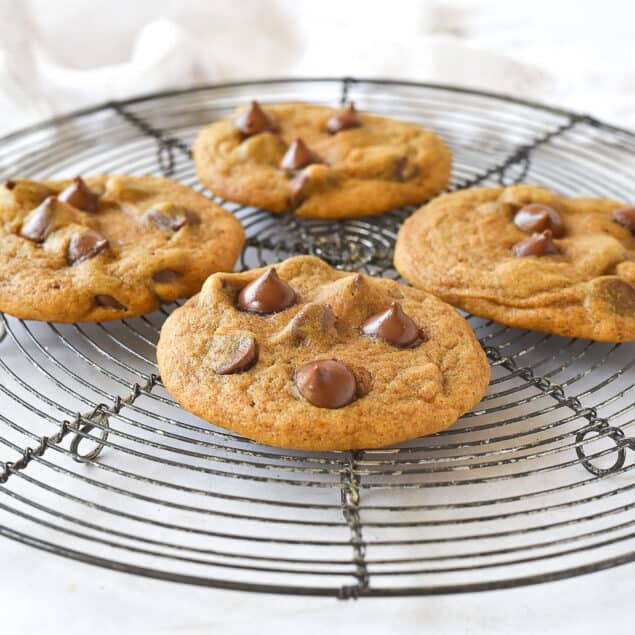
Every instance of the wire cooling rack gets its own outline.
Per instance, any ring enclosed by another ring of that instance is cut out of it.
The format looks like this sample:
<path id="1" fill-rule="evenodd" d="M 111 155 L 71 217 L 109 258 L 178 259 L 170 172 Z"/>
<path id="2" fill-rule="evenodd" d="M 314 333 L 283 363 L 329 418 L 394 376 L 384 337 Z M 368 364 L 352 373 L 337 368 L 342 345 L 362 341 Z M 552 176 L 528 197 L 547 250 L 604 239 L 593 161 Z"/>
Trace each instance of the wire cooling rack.
<path id="1" fill-rule="evenodd" d="M 569 577 L 630 562 L 634 557 L 633 439 L 628 436 L 635 420 L 634 344 L 603 344 L 514 329 L 468 316 L 494 368 L 488 394 L 480 405 L 445 432 L 385 450 L 320 453 L 292 452 L 261 446 L 187 414 L 170 399 L 157 374 L 154 349 L 162 322 L 176 304 L 144 317 L 110 323 L 65 325 L 25 322 L 0 314 L 0 534 L 46 551 L 117 570 L 186 583 L 244 590 L 349 597 L 451 593 L 509 587 Z M 452 189 L 479 184 L 539 182 L 564 194 L 603 196 L 634 202 L 635 135 L 588 117 L 485 93 L 395 81 L 324 79 L 264 81 L 198 88 L 106 104 L 15 133 L 0 143 L 0 175 L 54 178 L 101 172 L 166 175 L 198 188 L 189 150 L 199 128 L 253 98 L 263 101 L 307 100 L 334 105 L 352 98 L 361 109 L 423 123 L 445 137 L 455 155 Z M 390 263 L 398 225 L 414 208 L 343 222 L 306 221 L 222 202 L 242 220 L 249 237 L 239 267 L 269 264 L 297 253 L 313 253 L 341 268 L 397 277 Z"/>

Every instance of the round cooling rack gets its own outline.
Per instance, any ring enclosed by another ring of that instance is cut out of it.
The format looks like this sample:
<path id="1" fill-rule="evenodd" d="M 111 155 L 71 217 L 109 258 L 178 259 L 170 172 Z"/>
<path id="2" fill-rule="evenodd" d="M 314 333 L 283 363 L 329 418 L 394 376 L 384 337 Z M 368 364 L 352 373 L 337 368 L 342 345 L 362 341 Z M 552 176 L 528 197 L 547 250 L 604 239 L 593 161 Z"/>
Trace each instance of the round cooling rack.
<path id="1" fill-rule="evenodd" d="M 112 569 L 168 580 L 242 590 L 349 597 L 452 593 L 518 586 L 569 577 L 633 561 L 635 553 L 635 497 L 633 424 L 635 420 L 635 344 L 596 343 L 510 328 L 468 316 L 493 366 L 491 385 L 483 403 L 445 432 L 382 450 L 320 453 L 293 452 L 262 446 L 188 415 L 170 399 L 157 374 L 155 348 L 162 322 L 176 304 L 148 316 L 106 323 L 65 325 L 25 322 L 0 314 L 0 534 L 49 552 Z M 600 196 L 635 202 L 635 135 L 586 117 L 509 98 L 456 88 L 393 81 L 323 79 L 264 81 L 198 88 L 106 104 L 24 130 L 1 140 L 0 175 L 49 179 L 98 173 L 163 174 L 199 189 L 189 151 L 199 128 L 251 99 L 269 102 L 300 100 L 336 105 L 352 98 L 360 109 L 421 123 L 441 134 L 454 152 L 453 189 L 480 184 L 537 182 L 566 195 Z M 238 267 L 263 266 L 302 252 L 318 255 L 337 267 L 393 277 L 392 251 L 399 224 L 414 208 L 342 222 L 310 221 L 219 201 L 242 220 L 249 238 Z"/>

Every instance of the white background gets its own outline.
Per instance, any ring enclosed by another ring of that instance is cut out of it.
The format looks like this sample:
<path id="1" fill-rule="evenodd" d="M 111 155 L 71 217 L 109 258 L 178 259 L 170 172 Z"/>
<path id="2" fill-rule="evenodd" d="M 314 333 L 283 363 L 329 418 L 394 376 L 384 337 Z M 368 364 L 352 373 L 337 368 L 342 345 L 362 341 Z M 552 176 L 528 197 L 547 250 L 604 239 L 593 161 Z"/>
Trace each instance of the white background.
<path id="1" fill-rule="evenodd" d="M 442 2 L 311 0 L 175 1 L 0 0 L 0 134 L 49 116 L 100 101 L 196 83 L 269 76 L 328 75 L 384 76 L 467 85 L 547 102 L 590 113 L 620 125 L 635 128 L 635 3 L 623 1 Z M 200 589 L 142 579 L 77 564 L 2 539 L 0 543 L 0 633 L 22 633 L 169 633 L 223 633 L 350 632 L 380 633 L 391 632 L 558 634 L 603 632 L 618 635 L 632 631 L 634 620 L 632 566 L 567 581 L 518 590 L 464 596 L 347 602 L 331 600 L 270 597 Z"/>

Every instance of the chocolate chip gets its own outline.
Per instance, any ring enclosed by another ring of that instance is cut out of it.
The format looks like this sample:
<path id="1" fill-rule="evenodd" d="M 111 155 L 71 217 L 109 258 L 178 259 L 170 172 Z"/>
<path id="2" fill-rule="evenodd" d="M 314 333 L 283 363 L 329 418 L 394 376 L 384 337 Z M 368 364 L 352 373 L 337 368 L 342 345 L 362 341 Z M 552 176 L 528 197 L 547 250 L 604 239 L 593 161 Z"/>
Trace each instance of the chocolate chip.
<path id="1" fill-rule="evenodd" d="M 550 206 L 534 203 L 523 207 L 515 214 L 513 222 L 520 230 L 530 233 L 541 232 L 547 229 L 551 230 L 554 237 L 559 238 L 563 236 L 565 232 L 564 225 L 558 212 Z"/>
<path id="2" fill-rule="evenodd" d="M 69 264 L 73 265 L 95 256 L 107 249 L 109 245 L 108 240 L 95 230 L 89 230 L 81 234 L 74 234 L 70 240 L 67 252 L 67 259 Z"/>
<path id="3" fill-rule="evenodd" d="M 256 279 L 245 286 L 240 292 L 238 298 L 238 304 L 241 309 L 250 312 L 262 314 L 268 314 L 277 312 L 292 306 L 296 301 L 297 296 L 293 288 L 281 279 L 274 268 L 270 268 Z"/>
<path id="4" fill-rule="evenodd" d="M 355 294 L 366 282 L 365 278 L 363 274 L 358 272 L 353 276 L 352 285 L 352 290 Z"/>
<path id="5" fill-rule="evenodd" d="M 168 229 L 173 231 L 177 231 L 187 224 L 187 219 L 185 215 L 179 216 L 174 218 L 152 211 L 148 214 L 148 218 L 158 227 L 162 229 Z"/>
<path id="6" fill-rule="evenodd" d="M 612 219 L 617 223 L 623 226 L 628 229 L 635 235 L 635 207 L 628 207 L 626 208 L 622 208 L 614 211 L 612 215 Z"/>
<path id="7" fill-rule="evenodd" d="M 413 178 L 418 175 L 419 171 L 418 167 L 410 162 L 407 156 L 400 156 L 395 159 L 392 176 L 399 181 L 405 181 Z"/>
<path id="8" fill-rule="evenodd" d="M 368 394 L 372 389 L 373 385 L 372 376 L 370 372 L 364 368 L 360 367 L 351 367 L 350 369 L 354 374 L 356 382 L 356 397 L 360 398 Z"/>
<path id="9" fill-rule="evenodd" d="M 363 335 L 371 337 L 379 337 L 389 344 L 401 348 L 406 348 L 413 347 L 421 343 L 421 338 L 417 327 L 410 317 L 405 314 L 401 306 L 398 302 L 392 302 L 389 308 L 379 313 L 370 316 L 361 326 L 361 331 Z"/>
<path id="10" fill-rule="evenodd" d="M 37 243 L 43 242 L 48 235 L 53 220 L 56 200 L 55 196 L 49 196 L 37 207 L 28 214 L 23 223 L 19 233 L 22 237 Z"/>
<path id="11" fill-rule="evenodd" d="M 152 223 L 159 228 L 173 231 L 177 231 L 187 224 L 192 225 L 198 225 L 201 221 L 200 216 L 195 212 L 180 205 L 169 203 L 162 203 L 148 210 L 144 215 L 144 219 Z"/>
<path id="12" fill-rule="evenodd" d="M 635 287 L 628 282 L 620 278 L 610 277 L 598 282 L 596 286 L 598 296 L 605 302 L 609 304 L 613 310 L 620 314 L 631 316 L 635 313 Z"/>
<path id="13" fill-rule="evenodd" d="M 96 305 L 105 307 L 112 308 L 119 310 L 126 310 L 126 307 L 117 300 L 113 296 L 106 294 L 97 294 L 94 298 Z"/>
<path id="14" fill-rule="evenodd" d="M 336 360 L 330 360 L 320 360 L 307 363 L 296 370 L 294 376 L 294 382 L 301 395 L 312 405 L 323 408 L 336 409 L 347 405 L 354 401 L 357 396 L 356 378 L 346 365 Z"/>
<path id="15" fill-rule="evenodd" d="M 518 257 L 535 256 L 553 255 L 561 253 L 557 246 L 552 242 L 552 231 L 548 229 L 539 234 L 537 233 L 513 245 L 512 250 L 513 254 Z"/>
<path id="16" fill-rule="evenodd" d="M 289 197 L 288 195 L 289 204 L 292 209 L 296 209 L 305 199 L 306 191 L 310 181 L 310 177 L 306 172 L 302 172 L 291 182 L 290 186 Z"/>
<path id="17" fill-rule="evenodd" d="M 5 188 L 9 190 L 13 190 L 16 186 L 16 182 L 10 179 L 9 179 L 5 181 L 4 186 Z"/>
<path id="18" fill-rule="evenodd" d="M 393 172 L 394 177 L 399 181 L 403 181 L 404 170 L 408 161 L 407 156 L 398 156 L 395 161 Z"/>
<path id="19" fill-rule="evenodd" d="M 300 333 L 306 330 L 312 330 L 321 333 L 336 325 L 337 321 L 337 317 L 334 313 L 330 305 L 318 303 L 307 303 L 298 311 L 288 325 L 289 330 Z"/>
<path id="20" fill-rule="evenodd" d="M 258 358 L 258 350 L 257 343 L 254 337 L 247 336 L 243 336 L 232 341 L 229 347 L 225 350 L 226 358 L 221 364 L 214 369 L 216 374 L 223 375 L 243 372 L 251 368 L 256 362 Z"/>
<path id="21" fill-rule="evenodd" d="M 185 207 L 184 214 L 188 224 L 191 225 L 198 225 L 201 223 L 201 219 L 198 213 Z"/>
<path id="22" fill-rule="evenodd" d="M 311 164 L 322 163 L 322 159 L 306 145 L 302 139 L 297 137 L 289 147 L 282 159 L 279 167 L 286 172 L 289 173 L 305 167 Z"/>
<path id="23" fill-rule="evenodd" d="M 81 177 L 76 177 L 73 183 L 64 189 L 58 196 L 60 200 L 78 209 L 89 212 L 97 212 L 99 208 L 99 194 L 91 189 L 87 185 Z"/>
<path id="24" fill-rule="evenodd" d="M 333 134 L 345 130 L 363 126 L 363 123 L 356 110 L 353 102 L 351 102 L 343 109 L 333 116 L 327 121 L 326 128 L 329 133 Z"/>
<path id="25" fill-rule="evenodd" d="M 330 305 L 326 304 L 321 305 L 322 310 L 322 314 L 320 320 L 320 326 L 322 331 L 327 330 L 337 324 L 338 320 Z"/>
<path id="26" fill-rule="evenodd" d="M 270 341 L 278 343 L 288 341 L 297 347 L 319 339 L 324 341 L 328 338 L 337 337 L 338 319 L 329 304 L 309 302 L 303 305 L 284 328 L 277 334 L 272 337 Z"/>
<path id="27" fill-rule="evenodd" d="M 275 132 L 278 128 L 274 118 L 269 113 L 262 109 L 258 102 L 252 101 L 249 107 L 240 114 L 234 123 L 235 127 L 246 137 L 252 136 L 264 132 L 268 131 Z"/>
<path id="28" fill-rule="evenodd" d="M 321 350 L 329 348 L 339 341 L 346 325 L 338 319 L 330 305 L 318 302 L 308 302 L 303 304 L 288 322 L 284 326 L 269 337 L 269 342 L 274 345 L 290 345 L 294 347 L 300 347 L 315 345 Z"/>
<path id="29" fill-rule="evenodd" d="M 152 278 L 155 282 L 162 283 L 169 283 L 173 282 L 180 277 L 180 273 L 176 271 L 168 269 L 158 270 L 152 274 Z"/>

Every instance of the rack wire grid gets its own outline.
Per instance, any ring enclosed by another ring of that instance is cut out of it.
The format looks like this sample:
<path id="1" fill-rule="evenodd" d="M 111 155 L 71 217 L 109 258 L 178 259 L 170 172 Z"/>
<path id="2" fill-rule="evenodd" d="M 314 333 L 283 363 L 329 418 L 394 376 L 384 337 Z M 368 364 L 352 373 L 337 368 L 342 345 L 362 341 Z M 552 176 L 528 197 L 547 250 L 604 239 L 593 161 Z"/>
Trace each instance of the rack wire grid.
<path id="1" fill-rule="evenodd" d="M 482 403 L 445 432 L 380 450 L 318 453 L 288 451 L 265 447 L 198 419 L 178 407 L 163 388 L 155 362 L 155 347 L 162 323 L 176 303 L 147 316 L 108 323 L 66 325 L 26 322 L 0 314 L 0 534 L 49 552 L 107 568 L 173 581 L 249 591 L 351 597 L 454 593 L 510 587 L 561 579 L 631 562 L 634 558 L 633 439 L 626 436 L 635 421 L 634 344 L 604 344 L 515 329 L 468 316 L 492 365 L 492 382 Z M 109 103 L 5 136 L 0 145 L 0 174 L 48 179 L 96 173 L 163 174 L 205 192 L 195 178 L 190 149 L 199 128 L 253 98 L 266 102 L 302 100 L 335 105 L 352 99 L 363 110 L 421 123 L 441 134 L 455 154 L 451 190 L 483 184 L 538 182 L 566 195 L 590 195 L 635 202 L 635 135 L 585 116 L 496 95 L 437 85 L 346 78 L 244 82 L 198 88 Z M 337 222 L 302 220 L 214 199 L 239 216 L 249 237 L 238 267 L 263 266 L 302 252 L 318 255 L 337 267 L 393 277 L 392 250 L 399 225 L 414 207 L 374 217 Z"/>

